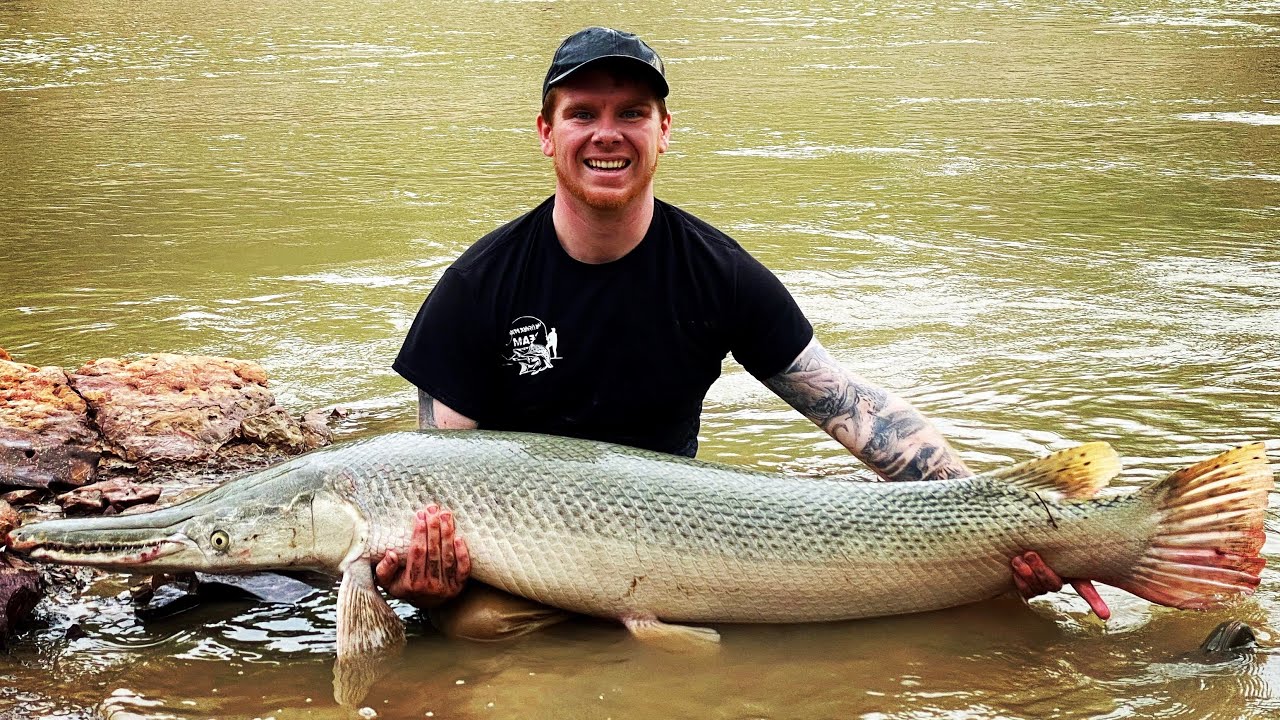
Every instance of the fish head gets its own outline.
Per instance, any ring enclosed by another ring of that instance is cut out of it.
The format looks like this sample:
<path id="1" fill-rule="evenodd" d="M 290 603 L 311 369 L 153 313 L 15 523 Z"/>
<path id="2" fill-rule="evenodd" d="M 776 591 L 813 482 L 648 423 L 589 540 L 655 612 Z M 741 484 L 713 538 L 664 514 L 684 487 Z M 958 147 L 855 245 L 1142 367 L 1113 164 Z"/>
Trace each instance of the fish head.
<path id="1" fill-rule="evenodd" d="M 7 547 L 34 560 L 138 573 L 185 572 L 235 573 L 256 570 L 297 568 L 335 570 L 357 542 L 358 527 L 352 522 L 352 511 L 330 496 L 313 469 L 304 464 L 290 463 L 242 478 L 182 503 L 145 513 L 98 518 L 54 520 L 21 527 L 10 533 Z"/>
<path id="2" fill-rule="evenodd" d="M 160 539 L 156 557 L 149 564 L 166 566 L 165 573 L 189 567 L 211 573 L 296 568 L 330 570 L 338 567 L 355 541 L 355 531 L 351 521 L 333 513 L 327 501 L 317 501 L 316 494 L 308 492 L 278 501 L 245 503 L 194 516 L 181 525 L 180 531 Z"/>

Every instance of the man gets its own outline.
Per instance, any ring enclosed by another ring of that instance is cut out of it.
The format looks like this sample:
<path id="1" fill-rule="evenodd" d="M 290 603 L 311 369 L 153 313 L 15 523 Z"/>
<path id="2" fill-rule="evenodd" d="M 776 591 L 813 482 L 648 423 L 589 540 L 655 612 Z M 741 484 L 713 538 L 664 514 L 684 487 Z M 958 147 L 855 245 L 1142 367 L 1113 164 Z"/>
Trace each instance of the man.
<path id="1" fill-rule="evenodd" d="M 971 474 L 947 442 L 910 404 L 837 364 L 813 335 L 812 327 L 782 284 L 729 237 L 691 215 L 655 199 L 652 180 L 660 157 L 668 148 L 672 120 L 664 102 L 669 90 L 660 56 L 635 35 L 598 27 L 574 33 L 558 48 L 543 84 L 543 109 L 536 122 L 543 153 L 554 161 L 556 193 L 535 210 L 480 239 L 447 270 L 420 310 L 393 368 L 418 387 L 420 427 L 508 429 L 587 437 L 693 457 L 702 402 L 728 352 L 765 385 L 823 429 L 886 480 L 945 480 Z M 430 609 L 459 594 L 470 568 L 464 538 L 456 537 L 448 509 L 430 507 L 419 513 L 407 558 L 390 551 L 376 567 L 377 578 L 392 595 Z M 497 612 L 467 610 L 465 605 L 491 607 L 482 601 L 462 601 L 463 608 L 433 616 L 461 635 L 480 638 L 514 634 L 561 617 L 518 599 L 502 598 Z M 1031 552 L 1011 560 L 1016 585 L 1027 596 L 1061 589 L 1062 581 Z M 1089 585 L 1077 584 L 1101 616 L 1107 610 Z"/>

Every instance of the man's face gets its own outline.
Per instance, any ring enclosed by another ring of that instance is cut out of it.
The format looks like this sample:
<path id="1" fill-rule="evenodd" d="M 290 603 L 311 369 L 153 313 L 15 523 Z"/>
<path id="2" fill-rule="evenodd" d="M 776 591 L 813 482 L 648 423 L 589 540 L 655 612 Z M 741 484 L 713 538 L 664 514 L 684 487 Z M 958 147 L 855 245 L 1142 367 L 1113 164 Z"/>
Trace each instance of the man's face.
<path id="1" fill-rule="evenodd" d="M 649 193 L 659 157 L 668 147 L 671 118 L 662 108 L 651 86 L 645 82 L 596 69 L 585 69 L 556 88 L 555 106 L 550 124 L 540 115 L 537 121 L 543 154 L 553 158 L 559 187 L 587 206 L 599 210 L 618 210 Z"/>

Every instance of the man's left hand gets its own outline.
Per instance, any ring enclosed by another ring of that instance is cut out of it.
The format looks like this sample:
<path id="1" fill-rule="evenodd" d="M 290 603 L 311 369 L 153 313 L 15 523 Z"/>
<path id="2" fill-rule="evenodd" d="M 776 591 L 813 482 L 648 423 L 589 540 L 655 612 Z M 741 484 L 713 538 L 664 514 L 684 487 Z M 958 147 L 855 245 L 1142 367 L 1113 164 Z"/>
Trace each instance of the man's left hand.
<path id="1" fill-rule="evenodd" d="M 1061 590 L 1065 581 L 1044 562 L 1042 558 L 1034 551 L 1027 551 L 1013 558 L 1011 564 L 1015 584 L 1018 590 L 1025 598 L 1029 598 Z M 1091 610 L 1102 620 L 1107 620 L 1111 614 L 1109 608 L 1089 580 L 1068 580 L 1072 586 L 1089 605 Z"/>

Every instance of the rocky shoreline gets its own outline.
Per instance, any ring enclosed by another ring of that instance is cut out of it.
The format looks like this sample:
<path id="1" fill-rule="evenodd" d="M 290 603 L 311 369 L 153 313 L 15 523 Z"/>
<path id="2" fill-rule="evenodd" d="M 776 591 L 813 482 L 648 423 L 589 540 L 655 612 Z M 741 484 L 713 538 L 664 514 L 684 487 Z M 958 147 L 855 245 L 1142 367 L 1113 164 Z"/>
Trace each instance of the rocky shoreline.
<path id="1" fill-rule="evenodd" d="M 329 423 L 346 415 L 341 409 L 319 409 L 295 416 L 278 404 L 268 388 L 267 372 L 255 362 L 221 357 L 153 354 L 132 359 L 106 358 L 92 360 L 73 370 L 55 366 L 40 367 L 18 362 L 0 347 L 0 539 L 16 524 L 64 516 L 148 511 L 164 496 L 165 504 L 210 477 L 220 478 L 257 468 L 331 443 Z M 41 573 L 20 559 L 0 552 L 0 647 L 14 624 L 24 621 L 44 593 Z"/>

